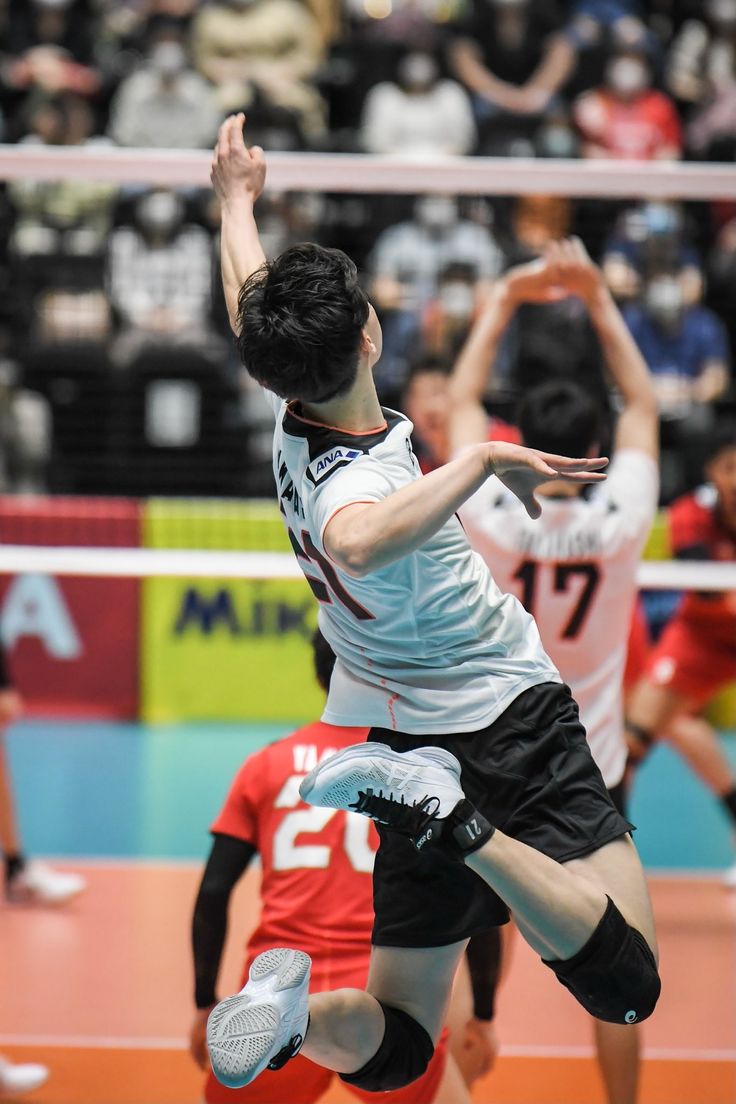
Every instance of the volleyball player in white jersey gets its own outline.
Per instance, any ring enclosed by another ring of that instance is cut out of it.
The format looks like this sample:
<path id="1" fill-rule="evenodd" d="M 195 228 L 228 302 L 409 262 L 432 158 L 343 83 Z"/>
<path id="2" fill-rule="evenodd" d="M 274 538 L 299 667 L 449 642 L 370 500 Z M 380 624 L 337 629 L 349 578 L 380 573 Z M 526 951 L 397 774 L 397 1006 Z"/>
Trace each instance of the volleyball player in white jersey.
<path id="1" fill-rule="evenodd" d="M 450 385 L 450 441 L 455 452 L 487 439 L 487 416 L 482 403 L 501 337 L 519 304 L 569 294 L 583 299 L 598 337 L 605 363 L 622 403 L 615 430 L 614 453 L 606 483 L 586 494 L 570 483 L 551 482 L 539 490 L 544 506 L 540 520 L 532 521 L 516 499 L 493 477 L 459 510 L 472 546 L 483 556 L 500 588 L 518 596 L 536 621 L 546 650 L 570 686 L 596 762 L 615 803 L 623 814 L 623 782 L 627 756 L 623 710 L 623 679 L 639 559 L 658 504 L 658 420 L 656 399 L 647 367 L 600 275 L 578 240 L 552 244 L 542 260 L 514 268 L 496 284 L 458 360 Z M 601 404 L 589 389 L 566 380 L 543 382 L 524 395 L 518 415 L 523 444 L 556 452 L 598 453 L 604 428 Z M 638 1079 L 638 1032 L 596 1020 L 596 1041 L 609 1104 L 635 1104 Z"/>
<path id="2" fill-rule="evenodd" d="M 301 796 L 316 807 L 353 808 L 379 822 L 381 842 L 375 863 L 373 947 L 367 989 L 308 995 L 309 959 L 296 949 L 275 949 L 256 958 L 245 990 L 215 1007 L 208 1022 L 208 1046 L 215 1075 L 229 1086 L 243 1085 L 298 1051 L 363 1089 L 377 1092 L 411 1083 L 425 1070 L 439 1034 L 455 970 L 469 935 L 506 921 L 510 907 L 523 934 L 577 1000 L 598 1017 L 622 1024 L 650 1016 L 659 994 L 654 927 L 646 886 L 626 821 L 613 806 L 588 748 L 575 704 L 543 649 L 533 620 L 513 596 L 502 595 L 481 558 L 472 552 L 454 512 L 494 473 L 538 516 L 535 488 L 553 478 L 574 483 L 599 482 L 603 459 L 569 459 L 499 442 L 478 446 L 427 476 L 421 476 L 412 452 L 408 419 L 380 408 L 371 371 L 380 354 L 381 328 L 346 255 L 310 244 L 292 248 L 266 264 L 252 208 L 266 180 L 263 150 L 245 148 L 240 115 L 223 123 L 213 163 L 213 180 L 222 208 L 222 270 L 227 305 L 240 354 L 249 373 L 271 393 L 275 415 L 274 464 L 280 504 L 294 549 L 321 605 L 320 625 L 338 658 L 323 720 L 371 727 L 370 741 L 344 750 L 315 767 L 300 785 Z"/>

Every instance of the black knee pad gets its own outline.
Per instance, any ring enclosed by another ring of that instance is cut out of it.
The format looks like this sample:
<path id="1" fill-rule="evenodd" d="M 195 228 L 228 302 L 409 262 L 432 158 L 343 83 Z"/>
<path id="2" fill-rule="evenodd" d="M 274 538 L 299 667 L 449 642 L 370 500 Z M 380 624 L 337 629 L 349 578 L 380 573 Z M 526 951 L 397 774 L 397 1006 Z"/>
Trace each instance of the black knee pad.
<path id="1" fill-rule="evenodd" d="M 418 1079 L 425 1071 L 434 1053 L 434 1045 L 428 1033 L 414 1018 L 403 1011 L 380 1003 L 385 1017 L 385 1030 L 383 1040 L 376 1054 L 357 1072 L 350 1074 L 340 1074 L 341 1079 L 347 1083 L 369 1092 L 381 1092 L 400 1088 Z"/>
<path id="2" fill-rule="evenodd" d="M 644 937 L 627 923 L 611 899 L 608 897 L 608 906 L 598 926 L 586 944 L 571 959 L 544 961 L 587 1011 L 597 1019 L 614 1023 L 629 1024 L 646 1019 L 653 1011 L 660 993 L 661 984 L 654 956 Z"/>

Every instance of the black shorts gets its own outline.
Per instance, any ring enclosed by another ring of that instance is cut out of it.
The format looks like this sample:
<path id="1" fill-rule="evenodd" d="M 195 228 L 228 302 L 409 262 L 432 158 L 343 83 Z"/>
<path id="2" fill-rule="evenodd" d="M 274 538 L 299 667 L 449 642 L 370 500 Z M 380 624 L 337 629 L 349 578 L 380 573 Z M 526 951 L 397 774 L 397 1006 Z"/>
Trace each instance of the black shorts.
<path id="1" fill-rule="evenodd" d="M 616 810 L 593 758 L 569 687 L 549 682 L 524 691 L 492 724 L 482 731 L 437 737 L 404 734 L 374 727 L 368 739 L 383 742 L 400 752 L 431 744 L 449 749 L 461 761 L 463 791 L 489 822 L 507 834 L 562 862 L 586 855 L 629 832 L 634 826 Z M 468 867 L 439 853 L 417 852 L 410 840 L 379 826 L 380 842 L 373 875 L 375 921 L 371 941 L 378 946 L 413 947 L 444 946 L 508 921 L 508 909 L 495 892 Z"/>

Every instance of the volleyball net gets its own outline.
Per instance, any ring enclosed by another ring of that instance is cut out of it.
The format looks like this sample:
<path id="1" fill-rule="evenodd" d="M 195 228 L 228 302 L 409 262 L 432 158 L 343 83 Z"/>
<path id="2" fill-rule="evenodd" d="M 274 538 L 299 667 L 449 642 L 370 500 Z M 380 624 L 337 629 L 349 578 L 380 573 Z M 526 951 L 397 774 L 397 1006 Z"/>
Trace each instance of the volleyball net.
<path id="1" fill-rule="evenodd" d="M 117 149 L 91 145 L 84 148 L 0 146 L 0 176 L 6 187 L 6 296 L 0 310 L 6 353 L 0 361 L 0 477 L 8 496 L 0 502 L 0 593 L 3 638 L 48 709 L 90 711 L 95 700 L 116 715 L 150 719 L 259 716 L 272 719 L 317 713 L 307 654 L 317 604 L 287 542 L 276 507 L 271 464 L 272 416 L 235 358 L 217 283 L 218 214 L 209 187 L 209 152 Z M 301 239 L 341 247 L 353 257 L 384 325 L 384 350 L 376 378 L 383 401 L 409 409 L 418 431 L 422 412 L 410 390 L 419 347 L 426 359 L 450 363 L 471 326 L 480 291 L 509 265 L 535 253 L 549 240 L 576 232 L 599 264 L 632 325 L 669 329 L 692 317 L 700 354 L 683 344 L 683 364 L 670 365 L 656 382 L 663 410 L 663 500 L 696 485 L 715 423 L 736 417 L 729 376 L 736 325 L 736 166 L 511 158 L 449 158 L 428 160 L 280 152 L 269 155 L 267 189 L 258 206 L 259 227 L 269 255 Z M 520 393 L 547 372 L 577 376 L 591 360 L 590 335 L 581 305 L 568 301 L 556 307 L 533 308 L 511 329 L 492 372 L 487 397 L 490 412 L 510 422 Z M 656 606 L 674 608 L 674 591 L 736 591 L 736 564 L 672 562 L 660 517 L 638 576 Z M 706 403 L 697 398 L 698 358 L 726 374 Z M 606 388 L 603 372 L 591 383 Z"/>

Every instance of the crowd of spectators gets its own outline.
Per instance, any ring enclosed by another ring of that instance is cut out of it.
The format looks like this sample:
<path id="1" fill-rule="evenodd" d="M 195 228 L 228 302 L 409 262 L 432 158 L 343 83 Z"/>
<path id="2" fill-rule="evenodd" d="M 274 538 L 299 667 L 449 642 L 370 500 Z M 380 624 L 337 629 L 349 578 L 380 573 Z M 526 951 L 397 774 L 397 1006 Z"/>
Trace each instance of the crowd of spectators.
<path id="1" fill-rule="evenodd" d="M 124 0 L 0 0 L 0 129 L 3 141 L 28 145 L 208 148 L 226 112 L 246 111 L 249 141 L 274 149 L 377 153 L 410 157 L 467 155 L 732 161 L 736 152 L 736 0 Z M 269 485 L 264 411 L 232 359 L 216 277 L 218 214 L 210 193 L 68 181 L 5 185 L 0 212 L 5 261 L 0 265 L 0 425 L 7 485 L 75 491 L 255 493 Z M 306 237 L 343 248 L 357 260 L 384 325 L 384 353 L 376 375 L 383 398 L 398 402 L 419 361 L 451 365 L 489 283 L 509 264 L 533 255 L 551 239 L 578 232 L 603 269 L 656 379 L 664 424 L 666 498 L 691 482 L 718 406 L 731 402 L 730 347 L 736 335 L 736 204 L 578 201 L 540 195 L 519 198 L 322 196 L 271 193 L 261 201 L 259 220 L 269 254 Z M 583 311 L 568 302 L 523 310 L 504 340 L 489 402 L 512 419 L 515 395 L 542 372 L 576 373 L 597 354 Z"/>

